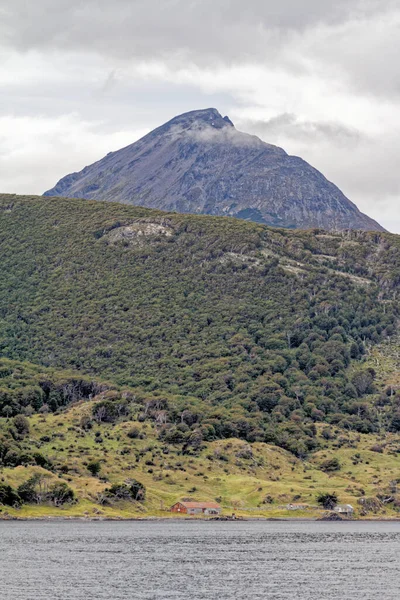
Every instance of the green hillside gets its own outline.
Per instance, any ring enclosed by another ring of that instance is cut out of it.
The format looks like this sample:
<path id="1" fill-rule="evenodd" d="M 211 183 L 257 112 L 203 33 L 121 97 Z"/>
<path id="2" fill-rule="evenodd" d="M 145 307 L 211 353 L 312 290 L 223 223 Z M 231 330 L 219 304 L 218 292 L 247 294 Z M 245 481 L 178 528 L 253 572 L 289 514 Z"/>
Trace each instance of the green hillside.
<path id="1" fill-rule="evenodd" d="M 374 452 L 369 458 L 392 482 L 398 432 L 400 428 L 400 400 L 397 358 L 398 287 L 400 283 L 400 238 L 391 234 L 358 232 L 288 231 L 227 218 L 169 214 L 130 206 L 69 199 L 1 195 L 0 202 L 0 410 L 3 449 L 0 458 L 13 490 L 26 470 L 45 469 L 54 477 L 68 477 L 82 499 L 81 478 L 87 476 L 84 455 L 96 461 L 108 453 L 104 475 L 112 484 L 137 471 L 150 493 L 143 506 L 155 507 L 164 497 L 167 502 L 199 488 L 183 470 L 171 493 L 162 490 L 166 481 L 154 479 L 167 459 L 146 458 L 157 466 L 125 463 L 125 428 L 139 428 L 130 440 L 127 455 L 144 451 L 140 437 L 143 432 L 158 457 L 175 452 L 186 471 L 191 461 L 202 482 L 209 468 L 215 478 L 236 478 L 237 485 L 201 487 L 204 497 L 241 497 L 241 486 L 251 477 L 271 481 L 271 467 L 257 471 L 257 460 L 268 464 L 265 453 L 277 451 L 286 465 L 278 479 L 290 490 L 297 471 L 302 482 L 300 497 L 316 495 L 304 472 L 306 462 L 323 477 L 333 477 L 318 463 L 321 451 L 335 456 L 335 437 L 345 436 L 351 454 L 337 459 L 346 463 L 357 444 L 366 450 L 386 439 L 383 452 Z M 256 456 L 242 467 L 232 444 L 250 445 Z M 18 415 L 23 415 L 31 423 L 27 431 L 18 432 Z M 290 501 L 292 492 L 277 492 L 275 500 Z M 81 436 L 87 447 L 79 457 L 76 444 Z M 216 450 L 228 459 L 205 459 Z M 263 500 L 257 491 L 250 504 L 255 507 Z M 65 436 L 54 441 L 54 429 Z M 69 475 L 70 463 L 76 461 L 76 469 Z M 90 420 L 90 429 L 85 429 L 84 417 Z"/>
<path id="2" fill-rule="evenodd" d="M 160 425 L 151 418 L 141 418 L 142 402 L 156 399 L 131 390 L 119 390 L 110 384 L 75 378 L 71 374 L 2 360 L 2 370 L 5 366 L 20 380 L 46 382 L 49 388 L 67 391 L 75 390 L 75 399 L 67 406 L 53 412 L 45 404 L 38 413 L 0 418 L 0 459 L 2 464 L 0 486 L 0 517 L 37 518 L 48 516 L 104 517 L 119 518 L 123 517 L 172 516 L 167 510 L 176 501 L 184 498 L 219 501 L 225 514 L 235 513 L 248 517 L 321 517 L 326 511 L 317 503 L 321 493 L 336 493 L 339 501 L 351 503 L 356 508 L 356 516 L 387 518 L 397 516 L 400 509 L 400 497 L 398 493 L 400 436 L 396 433 L 363 434 L 320 423 L 316 424 L 316 451 L 301 459 L 276 446 L 260 442 L 250 443 L 235 438 L 202 442 L 188 447 L 177 441 L 167 441 L 160 434 Z M 136 480 L 145 487 L 145 497 L 139 500 L 114 494 L 116 489 L 124 491 Z M 370 359 L 390 369 L 391 363 L 386 347 L 376 349 Z M 117 407 L 123 406 L 123 400 L 129 400 L 128 411 L 103 411 L 105 402 Z M 95 384 L 98 395 L 91 399 L 89 390 Z M 297 511 L 289 509 L 290 504 L 296 504 Z"/>

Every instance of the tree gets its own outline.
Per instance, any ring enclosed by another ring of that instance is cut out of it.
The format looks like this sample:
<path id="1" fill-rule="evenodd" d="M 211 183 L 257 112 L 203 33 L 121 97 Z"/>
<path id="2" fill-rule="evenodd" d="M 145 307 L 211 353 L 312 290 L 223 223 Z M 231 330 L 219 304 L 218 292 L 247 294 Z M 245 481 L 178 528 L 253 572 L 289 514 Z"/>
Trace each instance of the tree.
<path id="1" fill-rule="evenodd" d="M 23 437 L 29 433 L 30 429 L 29 422 L 27 418 L 21 414 L 15 416 L 13 420 L 13 424 L 18 436 Z"/>
<path id="2" fill-rule="evenodd" d="M 352 378 L 352 383 L 355 387 L 360 397 L 365 394 L 373 392 L 373 383 L 375 376 L 375 372 L 371 369 L 367 369 L 365 370 L 361 370 L 355 373 Z"/>
<path id="3" fill-rule="evenodd" d="M 72 489 L 64 482 L 58 482 L 50 484 L 51 475 L 38 473 L 19 486 L 18 493 L 23 502 L 40 504 L 46 502 L 51 502 L 58 506 L 74 500 L 75 495 Z"/>
<path id="4" fill-rule="evenodd" d="M 19 486 L 18 493 L 23 501 L 27 503 L 35 503 L 39 504 L 46 501 L 48 498 L 49 486 L 49 482 L 51 478 L 50 474 L 37 473 Z"/>
<path id="5" fill-rule="evenodd" d="M 333 508 L 337 505 L 338 501 L 338 497 L 335 491 L 331 493 L 320 493 L 317 498 L 317 500 L 318 504 L 322 505 L 325 509 L 329 510 L 333 510 Z"/>
<path id="6" fill-rule="evenodd" d="M 134 479 L 129 482 L 130 486 L 131 494 L 134 499 L 134 500 L 143 502 L 145 500 L 146 490 L 145 486 L 141 483 Z"/>
<path id="7" fill-rule="evenodd" d="M 36 484 L 37 480 L 34 476 L 21 484 L 18 488 L 18 493 L 21 498 L 23 502 L 30 503 L 38 503 L 38 494 L 36 490 Z"/>
<path id="8" fill-rule="evenodd" d="M 48 494 L 48 498 L 57 506 L 64 505 L 62 504 L 73 502 L 75 498 L 75 495 L 72 489 L 64 482 L 60 482 L 54 484 L 50 489 Z"/>
<path id="9" fill-rule="evenodd" d="M 399 432 L 400 430 L 400 411 L 396 411 L 398 412 L 395 412 L 391 420 L 390 425 L 390 431 L 397 432 Z"/>
<path id="10" fill-rule="evenodd" d="M 115 399 L 113 400 L 105 400 L 98 403 L 93 406 L 92 413 L 97 422 L 116 422 L 121 416 L 125 416 L 129 413 L 127 402 L 122 400 Z"/>
<path id="11" fill-rule="evenodd" d="M 11 406 L 9 405 L 5 405 L 2 409 L 2 414 L 7 418 L 11 417 L 13 413 L 13 410 Z"/>
<path id="12" fill-rule="evenodd" d="M 199 430 L 194 430 L 189 436 L 184 445 L 183 450 L 185 452 L 190 448 L 191 448 L 195 451 L 199 451 L 202 447 L 203 441 L 203 436 L 201 431 Z"/>
<path id="13" fill-rule="evenodd" d="M 17 492 L 9 485 L 0 483 L 0 504 L 11 506 L 19 506 L 21 503 L 21 499 Z"/>

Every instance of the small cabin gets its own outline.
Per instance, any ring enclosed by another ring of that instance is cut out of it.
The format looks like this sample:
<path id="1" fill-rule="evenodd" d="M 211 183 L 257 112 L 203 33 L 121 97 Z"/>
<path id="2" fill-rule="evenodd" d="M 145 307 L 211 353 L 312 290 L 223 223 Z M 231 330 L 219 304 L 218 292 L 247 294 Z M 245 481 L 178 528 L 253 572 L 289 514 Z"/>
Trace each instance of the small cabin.
<path id="1" fill-rule="evenodd" d="M 171 508 L 170 511 L 176 513 L 192 515 L 198 515 L 202 514 L 207 515 L 219 515 L 221 512 L 221 507 L 217 503 L 211 502 L 188 502 L 183 501 L 175 503 Z"/>
<path id="2" fill-rule="evenodd" d="M 333 510 L 337 513 L 340 514 L 347 516 L 352 516 L 354 512 L 354 508 L 350 505 L 348 504 L 344 504 L 346 505 L 339 505 L 335 506 Z"/>

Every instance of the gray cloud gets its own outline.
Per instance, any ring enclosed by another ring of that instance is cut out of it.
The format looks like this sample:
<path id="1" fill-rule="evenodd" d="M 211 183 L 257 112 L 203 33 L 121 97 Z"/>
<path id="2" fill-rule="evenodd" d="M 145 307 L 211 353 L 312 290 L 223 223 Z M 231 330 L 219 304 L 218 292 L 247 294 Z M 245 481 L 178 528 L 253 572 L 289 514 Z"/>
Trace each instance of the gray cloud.
<path id="1" fill-rule="evenodd" d="M 338 0 L 330 3 L 319 0 L 248 0 L 162 0 L 43 0 L 0 0 L 0 174 L 3 191 L 42 192 L 68 171 L 79 169 L 183 111 L 214 105 L 241 128 L 306 159 L 322 171 L 365 211 L 400 232 L 400 221 L 396 222 L 400 189 L 397 164 L 400 151 L 400 74 L 397 57 L 400 53 L 400 0 Z"/>
<path id="2" fill-rule="evenodd" d="M 240 124 L 247 131 L 252 132 L 266 139 L 270 139 L 284 136 L 296 140 L 309 143 L 328 142 L 343 146 L 353 146 L 359 142 L 363 136 L 361 132 L 355 129 L 346 126 L 340 123 L 329 122 L 305 121 L 300 120 L 294 113 L 284 113 L 273 117 L 267 121 L 245 121 Z"/>
<path id="3" fill-rule="evenodd" d="M 24 52 L 46 50 L 46 51 L 97 54 L 109 60 L 120 61 L 160 60 L 165 63 L 181 66 L 190 63 L 210 68 L 214 65 L 256 61 L 264 65 L 283 66 L 294 71 L 331 72 L 334 78 L 341 73 L 351 88 L 367 90 L 373 94 L 391 93 L 397 95 L 400 91 L 400 73 L 397 67 L 397 58 L 400 52 L 400 8 L 398 0 L 338 0 L 329 3 L 318 0 L 251 0 L 245 4 L 239 0 L 115 0 L 111 3 L 107 0 L 38 0 L 34 3 L 23 0 L 0 0 L 0 43 Z"/>
<path id="4" fill-rule="evenodd" d="M 225 145 L 226 144 L 243 147 L 262 147 L 262 142 L 259 137 L 236 131 L 233 127 L 225 127 L 221 129 L 203 128 L 192 128 L 186 131 L 187 136 L 197 142 L 208 143 L 215 145 L 221 144 Z M 171 129 L 171 134 L 179 137 L 183 130 L 179 127 Z"/>
<path id="5" fill-rule="evenodd" d="M 60 49 L 95 51 L 124 58 L 152 57 L 164 58 L 168 55 L 182 55 L 201 62 L 202 56 L 225 60 L 243 58 L 256 55 L 267 60 L 265 42 L 270 40 L 269 53 L 282 32 L 302 30 L 318 23 L 343 23 L 350 17 L 361 18 L 390 7 L 395 4 L 392 0 L 377 2 L 373 0 L 338 0 L 328 4 L 319 0 L 279 0 L 254 0 L 245 4 L 240 0 L 162 0 L 115 0 L 111 3 L 107 0 L 38 0 L 34 3 L 23 0 L 2 0 L 2 12 L 1 27 L 2 39 L 17 48 L 26 50 L 44 47 Z"/>

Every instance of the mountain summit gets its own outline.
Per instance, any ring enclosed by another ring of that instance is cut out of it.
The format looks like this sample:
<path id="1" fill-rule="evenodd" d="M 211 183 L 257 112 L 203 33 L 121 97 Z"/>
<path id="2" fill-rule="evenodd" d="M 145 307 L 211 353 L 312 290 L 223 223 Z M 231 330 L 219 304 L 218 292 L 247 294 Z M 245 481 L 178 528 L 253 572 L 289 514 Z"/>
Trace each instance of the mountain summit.
<path id="1" fill-rule="evenodd" d="M 317 227 L 330 230 L 353 229 L 384 231 L 379 224 L 364 214 L 333 184 L 301 158 L 288 155 L 283 149 L 264 142 L 255 136 L 239 132 L 228 117 L 224 117 L 214 108 L 185 113 L 176 117 L 148 134 L 138 141 L 118 151 L 110 153 L 101 160 L 61 179 L 54 188 L 46 192 L 44 196 L 59 196 L 113 201 L 177 212 L 232 216 L 276 226 L 303 229 Z"/>

